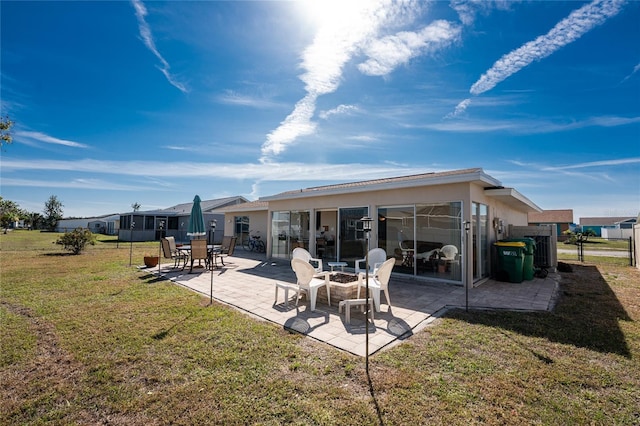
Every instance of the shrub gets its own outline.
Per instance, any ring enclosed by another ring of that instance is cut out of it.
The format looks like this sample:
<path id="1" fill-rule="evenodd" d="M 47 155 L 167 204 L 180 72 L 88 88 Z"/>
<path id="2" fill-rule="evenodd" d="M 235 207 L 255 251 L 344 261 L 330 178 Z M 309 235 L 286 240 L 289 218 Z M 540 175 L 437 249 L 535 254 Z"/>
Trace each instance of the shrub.
<path id="1" fill-rule="evenodd" d="M 95 238 L 93 234 L 87 229 L 77 228 L 71 232 L 67 232 L 56 241 L 56 245 L 57 244 L 63 245 L 63 248 L 70 251 L 76 255 L 81 253 L 84 249 L 87 244 L 95 245 Z"/>

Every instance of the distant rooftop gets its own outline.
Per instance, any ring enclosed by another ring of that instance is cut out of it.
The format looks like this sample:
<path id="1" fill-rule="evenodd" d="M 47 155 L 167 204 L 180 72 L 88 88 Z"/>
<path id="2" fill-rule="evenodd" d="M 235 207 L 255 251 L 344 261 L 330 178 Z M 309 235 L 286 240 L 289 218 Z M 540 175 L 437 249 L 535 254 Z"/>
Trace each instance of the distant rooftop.
<path id="1" fill-rule="evenodd" d="M 615 223 L 623 222 L 631 220 L 636 219 L 635 217 L 588 217 L 584 218 L 580 218 L 580 226 L 611 226 L 617 224 Z"/>
<path id="2" fill-rule="evenodd" d="M 573 223 L 573 209 L 561 209 L 559 210 L 544 210 L 541 212 L 528 212 L 528 223 L 549 223 Z"/>

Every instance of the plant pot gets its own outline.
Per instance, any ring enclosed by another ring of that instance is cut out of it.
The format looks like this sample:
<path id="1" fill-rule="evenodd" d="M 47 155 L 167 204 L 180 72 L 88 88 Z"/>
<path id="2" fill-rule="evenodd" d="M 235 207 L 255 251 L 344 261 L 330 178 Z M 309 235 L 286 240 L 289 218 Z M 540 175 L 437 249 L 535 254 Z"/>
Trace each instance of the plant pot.
<path id="1" fill-rule="evenodd" d="M 159 257 L 157 256 L 145 256 L 144 259 L 144 263 L 146 267 L 153 267 L 157 266 L 159 261 Z"/>

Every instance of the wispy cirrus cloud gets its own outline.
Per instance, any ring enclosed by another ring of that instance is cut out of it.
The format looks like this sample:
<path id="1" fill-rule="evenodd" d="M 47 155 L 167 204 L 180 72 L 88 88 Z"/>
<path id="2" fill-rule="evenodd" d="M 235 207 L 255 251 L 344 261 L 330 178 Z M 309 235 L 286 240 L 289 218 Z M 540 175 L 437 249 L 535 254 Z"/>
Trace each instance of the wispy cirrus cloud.
<path id="1" fill-rule="evenodd" d="M 459 28 L 445 21 L 437 21 L 419 30 L 398 32 L 394 35 L 384 34 L 399 28 L 412 24 L 426 3 L 415 0 L 403 1 L 383 0 L 357 2 L 349 2 L 349 7 L 342 7 L 333 18 L 320 28 L 313 41 L 304 51 L 302 55 L 301 67 L 304 71 L 300 78 L 305 84 L 306 95 L 296 103 L 293 112 L 282 121 L 278 127 L 267 135 L 261 149 L 261 162 L 269 162 L 302 136 L 313 134 L 317 128 L 317 123 L 313 121 L 318 97 L 335 92 L 341 83 L 344 66 L 358 55 L 363 54 L 369 59 L 359 64 L 359 71 L 369 75 L 384 76 L 412 58 L 425 53 L 431 53 L 448 45 L 459 36 Z"/>
<path id="2" fill-rule="evenodd" d="M 566 165 L 560 166 L 554 166 L 544 167 L 543 170 L 554 171 L 576 169 L 580 169 L 598 167 L 606 167 L 624 165 L 632 164 L 636 164 L 640 163 L 640 157 L 630 157 L 632 158 L 627 158 L 586 162 Z"/>
<path id="3" fill-rule="evenodd" d="M 169 64 L 160 53 L 157 48 L 150 28 L 145 18 L 148 13 L 146 8 L 142 1 L 138 0 L 130 0 L 135 10 L 135 14 L 138 21 L 140 36 L 146 47 L 154 54 L 161 64 L 158 68 L 163 74 L 170 84 L 177 88 L 184 93 L 188 93 L 189 90 L 184 83 L 178 81 L 170 72 L 170 66 Z"/>
<path id="4" fill-rule="evenodd" d="M 582 179 L 588 179 L 600 182 L 603 181 L 615 182 L 619 180 L 619 175 L 616 179 L 616 169 L 620 166 L 632 166 L 640 164 L 640 157 L 630 157 L 624 158 L 586 162 L 572 164 L 556 165 L 551 166 L 546 164 L 527 162 L 516 160 L 511 160 L 508 162 L 523 168 L 529 169 L 531 174 L 527 177 L 529 180 L 554 179 L 555 174 L 560 174 L 564 176 L 576 177 Z"/>
<path id="5" fill-rule="evenodd" d="M 492 9 L 508 10 L 511 4 L 516 2 L 519 0 L 452 0 L 450 3 L 450 7 L 456 11 L 463 24 L 470 25 L 474 22 L 476 15 L 480 13 L 487 13 Z"/>
<path id="6" fill-rule="evenodd" d="M 630 74 L 625 77 L 621 82 L 622 83 L 626 81 L 632 77 L 633 75 L 639 71 L 640 71 L 640 63 L 636 65 L 635 66 Z"/>
<path id="7" fill-rule="evenodd" d="M 285 106 L 281 103 L 273 102 L 271 100 L 259 97 L 253 97 L 248 95 L 244 95 L 228 89 L 225 93 L 217 97 L 216 100 L 222 103 L 230 105 L 244 106 L 261 109 L 265 109 Z"/>
<path id="8" fill-rule="evenodd" d="M 199 177 L 228 179 L 236 175 L 238 179 L 253 179 L 257 181 L 326 181 L 328 176 L 335 176 L 337 181 L 343 181 L 378 178 L 382 176 L 396 176 L 402 174 L 413 174 L 424 173 L 424 167 L 414 167 L 387 165 L 372 167 L 369 163 L 329 164 L 318 163 L 311 167 L 305 163 L 249 163 L 241 164 L 235 163 L 135 161 L 110 161 L 90 159 L 74 160 L 57 160 L 35 159 L 23 160 L 3 158 L 2 168 L 4 174 L 20 171 L 31 170 L 69 172 L 142 177 L 146 179 L 163 179 L 167 178 L 178 179 Z M 18 184 L 25 187 L 27 181 L 11 180 L 3 178 L 3 185 Z M 243 170 L 242 174 L 238 175 L 237 170 Z"/>
<path id="9" fill-rule="evenodd" d="M 96 190 L 121 191 L 161 191 L 165 189 L 154 184 L 146 185 L 130 185 L 117 183 L 110 180 L 109 181 L 98 179 L 84 179 L 62 180 L 59 181 L 53 180 L 17 179 L 8 178 L 3 180 L 3 185 L 9 186 L 20 187 L 53 188 L 61 188 L 87 190 L 95 191 Z"/>
<path id="10" fill-rule="evenodd" d="M 471 86 L 470 91 L 471 95 L 479 95 L 492 89 L 498 84 L 532 63 L 543 59 L 551 55 L 563 47 L 577 40 L 585 34 L 619 13 L 625 4 L 627 0 L 596 0 L 570 13 L 568 17 L 559 22 L 546 34 L 539 37 L 504 55 Z M 458 104 L 455 111 L 447 117 L 456 116 L 465 111 L 469 104 L 466 100 Z"/>
<path id="11" fill-rule="evenodd" d="M 640 123 L 640 117 L 598 116 L 600 117 L 590 117 L 582 120 L 562 121 L 522 119 L 497 120 L 483 119 L 478 119 L 450 120 L 415 126 L 419 128 L 426 128 L 439 131 L 460 132 L 481 132 L 504 131 L 520 134 L 538 134 L 559 132 L 591 127 L 614 127 Z"/>
<path id="12" fill-rule="evenodd" d="M 62 139 L 57 138 L 40 132 L 34 131 L 16 131 L 15 136 L 17 140 L 24 139 L 28 141 L 34 141 L 49 144 L 66 146 L 76 148 L 88 148 L 88 145 L 73 141 Z"/>

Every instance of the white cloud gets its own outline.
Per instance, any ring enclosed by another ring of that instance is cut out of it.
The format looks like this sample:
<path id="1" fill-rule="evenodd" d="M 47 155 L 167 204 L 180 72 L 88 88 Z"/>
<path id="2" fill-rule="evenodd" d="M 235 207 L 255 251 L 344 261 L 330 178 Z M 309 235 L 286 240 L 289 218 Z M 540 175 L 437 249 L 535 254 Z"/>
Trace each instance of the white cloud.
<path id="1" fill-rule="evenodd" d="M 462 24 L 469 25 L 473 23 L 477 14 L 480 13 L 487 13 L 493 8 L 508 10 L 511 4 L 517 2 L 517 0 L 452 0 L 450 3 L 450 7 L 454 9 L 458 14 Z"/>
<path id="2" fill-rule="evenodd" d="M 572 12 L 569 16 L 558 23 L 548 33 L 529 42 L 502 57 L 471 86 L 470 93 L 474 95 L 478 95 L 492 89 L 507 78 L 536 60 L 540 60 L 552 54 L 561 48 L 575 41 L 594 28 L 619 13 L 625 3 L 625 0 L 596 0 Z"/>
<path id="3" fill-rule="evenodd" d="M 467 98 L 459 103 L 456 107 L 454 111 L 446 116 L 445 115 L 445 119 L 450 118 L 456 117 L 457 116 L 465 111 L 471 103 L 471 99 Z"/>
<path id="4" fill-rule="evenodd" d="M 444 48 L 459 38 L 461 28 L 443 20 L 437 20 L 417 32 L 402 32 L 372 41 L 365 49 L 365 54 L 370 58 L 357 66 L 364 75 L 377 76 L 383 76 L 390 73 L 399 66 L 406 63 L 412 58 Z"/>
<path id="5" fill-rule="evenodd" d="M 176 80 L 176 79 L 170 72 L 170 66 L 169 64 L 160 53 L 157 48 L 150 28 L 145 18 L 148 12 L 144 4 L 139 0 L 131 0 L 133 6 L 135 10 L 135 14 L 138 21 L 140 36 L 145 45 L 161 62 L 161 66 L 158 67 L 170 84 L 182 91 L 184 93 L 189 92 L 188 88 L 182 83 Z"/>
<path id="6" fill-rule="evenodd" d="M 29 140 L 41 142 L 49 144 L 60 145 L 77 148 L 87 148 L 88 146 L 84 144 L 77 142 L 56 138 L 45 134 L 40 132 L 30 131 L 16 131 L 15 136 L 17 139 L 24 138 Z"/>
<path id="7" fill-rule="evenodd" d="M 325 120 L 327 120 L 330 116 L 335 115 L 340 115 L 347 114 L 358 111 L 358 107 L 353 105 L 346 105 L 342 104 L 335 108 L 330 110 L 320 112 L 319 117 Z"/>
<path id="8" fill-rule="evenodd" d="M 299 137 L 314 133 L 317 124 L 312 121 L 318 96 L 332 93 L 339 87 L 344 66 L 365 46 L 371 42 L 385 26 L 406 24 L 413 20 L 415 11 L 422 7 L 419 1 L 396 2 L 389 0 L 366 1 L 342 3 L 342 7 L 330 19 L 324 20 L 324 25 L 318 31 L 312 44 L 305 49 L 302 55 L 301 67 L 304 71 L 300 78 L 305 84 L 306 95 L 297 103 L 292 113 L 281 122 L 279 127 L 268 134 L 262 147 L 260 162 L 265 163 L 272 161 L 273 157 L 282 152 Z M 319 8 L 325 4 L 317 2 Z M 328 2 L 327 7 L 336 4 Z"/>

